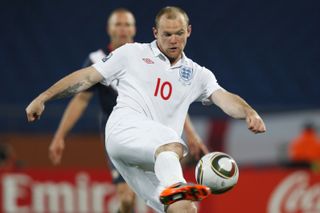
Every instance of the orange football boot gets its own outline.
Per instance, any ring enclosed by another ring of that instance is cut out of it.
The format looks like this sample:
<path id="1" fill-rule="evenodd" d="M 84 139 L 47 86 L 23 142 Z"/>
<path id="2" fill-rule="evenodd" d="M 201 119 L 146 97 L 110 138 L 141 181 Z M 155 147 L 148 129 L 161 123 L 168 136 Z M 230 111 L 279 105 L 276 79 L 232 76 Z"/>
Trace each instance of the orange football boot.
<path id="1" fill-rule="evenodd" d="M 160 201 L 165 205 L 169 205 L 177 201 L 181 200 L 200 201 L 209 196 L 211 192 L 209 188 L 209 187 L 202 185 L 190 183 L 177 183 L 163 190 L 160 195 Z"/>

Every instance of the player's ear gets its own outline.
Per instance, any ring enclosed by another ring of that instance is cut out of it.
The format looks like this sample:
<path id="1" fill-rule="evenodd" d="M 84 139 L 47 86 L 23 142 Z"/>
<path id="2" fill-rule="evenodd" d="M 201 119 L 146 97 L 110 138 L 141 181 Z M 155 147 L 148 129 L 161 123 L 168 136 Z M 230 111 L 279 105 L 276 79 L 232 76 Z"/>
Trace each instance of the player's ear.
<path id="1" fill-rule="evenodd" d="M 154 27 L 152 28 L 154 37 L 157 39 L 158 35 L 158 29 L 157 31 L 156 27 Z"/>
<path id="2" fill-rule="evenodd" d="M 137 27 L 133 26 L 133 37 L 135 37 L 136 33 L 136 28 Z"/>
<path id="3" fill-rule="evenodd" d="M 109 37 L 111 37 L 111 33 L 110 30 L 111 32 L 110 27 L 108 24 L 106 27 L 106 31 Z"/>
<path id="4" fill-rule="evenodd" d="M 191 34 L 192 28 L 190 24 L 187 28 L 187 36 L 188 38 Z"/>

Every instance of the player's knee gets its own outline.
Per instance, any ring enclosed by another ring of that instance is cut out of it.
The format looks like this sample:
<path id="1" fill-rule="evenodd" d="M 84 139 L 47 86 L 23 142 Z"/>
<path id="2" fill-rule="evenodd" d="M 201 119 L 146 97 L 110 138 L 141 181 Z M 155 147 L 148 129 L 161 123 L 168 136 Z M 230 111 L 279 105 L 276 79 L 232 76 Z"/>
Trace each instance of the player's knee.
<path id="1" fill-rule="evenodd" d="M 181 143 L 175 142 L 173 143 L 171 143 L 163 145 L 157 148 L 155 155 L 156 155 L 156 156 L 162 152 L 167 151 L 172 151 L 178 154 L 179 158 L 182 158 L 183 157 L 184 149 L 183 145 Z"/>
<path id="2" fill-rule="evenodd" d="M 192 201 L 190 205 L 192 205 L 188 208 L 190 208 L 190 213 L 197 213 L 197 207 L 196 206 Z"/>
<path id="3" fill-rule="evenodd" d="M 185 201 L 180 201 L 170 205 L 167 211 L 167 213 L 182 213 L 180 212 L 187 213 L 197 213 L 197 208 L 195 204 L 193 202 L 184 200 Z"/>
<path id="4" fill-rule="evenodd" d="M 185 210 L 182 212 L 191 213 L 196 213 L 197 211 L 197 209 L 194 203 L 190 202 L 186 203 L 185 203 L 182 208 L 183 209 Z"/>

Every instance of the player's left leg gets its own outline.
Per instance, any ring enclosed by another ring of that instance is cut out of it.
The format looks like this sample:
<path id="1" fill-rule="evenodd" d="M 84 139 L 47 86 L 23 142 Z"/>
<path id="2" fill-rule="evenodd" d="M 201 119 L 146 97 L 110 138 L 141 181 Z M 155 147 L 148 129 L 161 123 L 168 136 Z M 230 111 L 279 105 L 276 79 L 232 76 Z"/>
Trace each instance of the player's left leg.
<path id="1" fill-rule="evenodd" d="M 136 198 L 135 194 L 125 181 L 124 179 L 112 163 L 110 159 L 108 159 L 109 167 L 111 171 L 112 181 L 116 188 L 116 194 L 119 200 L 119 208 L 117 212 L 118 213 L 134 213 L 135 204 L 135 200 Z M 104 132 L 106 122 L 108 117 L 107 118 L 105 114 L 102 114 L 100 123 L 101 121 L 100 129 L 103 142 L 105 142 L 105 130 Z"/>
<path id="2" fill-rule="evenodd" d="M 135 194 L 131 189 L 126 182 L 120 182 L 116 184 L 116 192 L 119 198 L 120 202 L 119 213 L 132 213 L 135 211 L 133 211 L 135 203 Z"/>
<path id="3" fill-rule="evenodd" d="M 125 181 L 124 179 L 109 159 L 109 166 L 111 170 L 112 177 L 112 181 L 113 183 L 116 187 L 116 194 L 119 200 L 119 208 L 118 213 L 132 213 L 134 212 L 135 202 L 135 194 L 128 185 Z"/>
<path id="4" fill-rule="evenodd" d="M 147 205 L 151 207 L 158 212 L 164 212 L 164 205 L 160 203 L 159 198 L 159 194 L 163 188 L 159 188 L 159 182 L 157 178 L 153 172 L 143 170 L 135 166 L 131 166 L 124 162 L 115 159 L 109 158 L 112 160 L 115 166 L 122 175 L 128 184 L 134 190 L 137 195 L 145 201 Z"/>

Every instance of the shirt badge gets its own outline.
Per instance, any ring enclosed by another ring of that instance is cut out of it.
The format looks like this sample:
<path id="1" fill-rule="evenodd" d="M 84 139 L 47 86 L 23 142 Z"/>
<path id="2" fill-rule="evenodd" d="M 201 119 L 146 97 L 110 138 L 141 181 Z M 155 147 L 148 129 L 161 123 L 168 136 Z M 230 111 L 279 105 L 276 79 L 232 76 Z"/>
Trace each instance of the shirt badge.
<path id="1" fill-rule="evenodd" d="M 180 75 L 179 81 L 183 83 L 185 85 L 190 85 L 191 83 L 191 81 L 193 77 L 193 69 L 189 67 L 183 66 L 182 66 L 179 71 L 179 75 Z"/>

